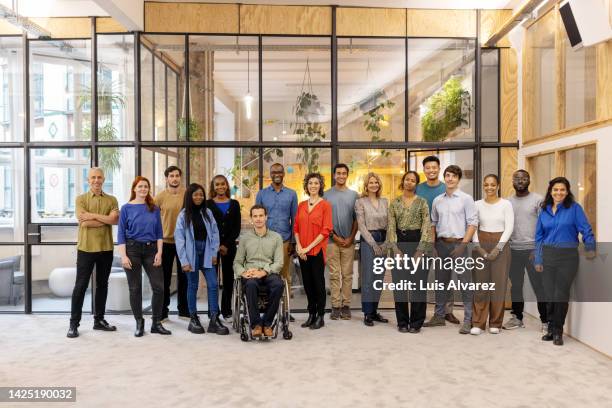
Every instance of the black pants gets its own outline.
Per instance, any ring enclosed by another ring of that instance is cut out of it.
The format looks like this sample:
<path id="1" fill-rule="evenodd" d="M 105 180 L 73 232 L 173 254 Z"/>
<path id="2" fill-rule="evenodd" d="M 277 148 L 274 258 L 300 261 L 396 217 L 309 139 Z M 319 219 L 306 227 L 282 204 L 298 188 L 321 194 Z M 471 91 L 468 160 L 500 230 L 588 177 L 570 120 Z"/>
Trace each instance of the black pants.
<path id="1" fill-rule="evenodd" d="M 549 324 L 552 328 L 553 333 L 562 333 L 568 309 L 571 287 L 576 276 L 579 264 L 579 259 L 577 250 L 568 248 L 559 248 L 543 247 L 543 282 L 545 298 L 547 302 L 547 316 Z"/>
<path id="2" fill-rule="evenodd" d="M 525 272 L 525 268 L 532 287 L 538 300 L 537 305 L 541 322 L 543 323 L 547 322 L 547 307 L 544 301 L 544 290 L 542 280 L 542 274 L 535 271 L 533 261 L 529 258 L 534 250 L 519 250 L 511 249 L 511 264 L 509 274 L 511 285 L 512 313 L 520 320 L 523 320 L 524 303 L 523 290 Z"/>
<path id="3" fill-rule="evenodd" d="M 161 266 L 153 266 L 154 260 L 157 249 L 155 242 L 147 243 L 140 243 L 135 241 L 129 240 L 126 244 L 127 255 L 132 265 L 132 269 L 125 269 L 129 287 L 130 297 L 130 303 L 134 317 L 138 320 L 143 318 L 142 307 L 142 268 L 144 268 L 148 276 L 153 294 L 152 299 L 152 317 L 153 321 L 157 321 L 161 320 L 164 295 L 163 280 L 163 271 Z"/>
<path id="4" fill-rule="evenodd" d="M 187 302 L 187 279 L 182 269 L 176 250 L 176 245 L 169 243 L 163 243 L 162 264 L 164 279 L 164 300 L 162 312 L 162 317 L 167 317 L 169 312 L 170 298 L 171 297 L 170 290 L 173 267 L 176 259 L 177 281 L 177 310 L 180 315 L 188 316 L 189 312 Z"/>
<path id="5" fill-rule="evenodd" d="M 324 272 L 325 266 L 322 249 L 318 254 L 314 256 L 308 255 L 306 260 L 299 259 L 300 267 L 302 275 L 303 286 L 306 293 L 308 306 L 307 307 L 309 314 L 317 314 L 323 317 L 325 309 L 326 297 Z"/>
<path id="6" fill-rule="evenodd" d="M 275 315 L 279 308 L 279 304 L 283 293 L 284 284 L 281 278 L 278 274 L 273 273 L 258 279 L 254 278 L 242 279 L 242 283 L 248 306 L 248 311 L 251 324 L 251 329 L 258 325 L 262 325 L 265 327 L 271 327 Z M 258 302 L 259 292 L 266 291 L 268 298 L 268 303 L 262 320 L 258 306 Z"/>
<path id="7" fill-rule="evenodd" d="M 113 251 L 89 252 L 79 251 L 77 253 L 77 273 L 71 301 L 71 324 L 79 324 L 81 319 L 84 299 L 91 276 L 95 266 L 96 272 L 95 277 L 96 281 L 94 307 L 94 317 L 97 319 L 103 319 L 105 314 L 105 306 L 107 298 L 108 288 L 108 281 L 111 270 L 113 259 Z"/>
<path id="8" fill-rule="evenodd" d="M 234 273 L 233 264 L 236 254 L 237 249 L 235 245 L 228 247 L 228 253 L 223 257 L 219 252 L 218 257 L 221 261 L 221 266 L 216 267 L 221 269 L 222 277 L 222 286 L 223 286 L 220 309 L 223 316 L 228 316 L 232 314 L 232 297 L 234 281 Z"/>
<path id="9" fill-rule="evenodd" d="M 392 276 L 393 282 L 397 284 L 403 280 L 415 283 L 414 290 L 393 290 L 396 317 L 398 327 L 412 327 L 420 330 L 425 320 L 427 304 L 426 301 L 426 291 L 421 290 L 421 282 L 426 286 L 427 278 L 427 271 L 423 268 L 418 268 L 415 272 L 405 269 L 399 270 L 395 268 L 392 271 Z M 398 246 L 401 252 L 412 256 L 416 250 L 420 236 L 420 230 L 418 236 L 415 235 L 416 242 L 398 242 Z"/>

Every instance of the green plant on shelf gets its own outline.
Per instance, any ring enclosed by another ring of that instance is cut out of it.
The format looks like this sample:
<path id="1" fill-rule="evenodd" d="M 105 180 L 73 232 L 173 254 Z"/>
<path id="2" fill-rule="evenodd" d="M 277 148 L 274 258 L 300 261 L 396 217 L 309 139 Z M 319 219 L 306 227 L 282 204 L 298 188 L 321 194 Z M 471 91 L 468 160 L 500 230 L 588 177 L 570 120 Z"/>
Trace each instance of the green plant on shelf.
<path id="1" fill-rule="evenodd" d="M 446 81 L 441 90 L 430 97 L 426 104 L 427 110 L 421 121 L 424 141 L 442 141 L 446 139 L 450 133 L 460 126 L 468 124 L 468 118 L 471 110 L 471 106 L 464 110 L 464 102 L 470 98 L 470 92 L 464 89 L 459 78 L 453 77 Z"/>

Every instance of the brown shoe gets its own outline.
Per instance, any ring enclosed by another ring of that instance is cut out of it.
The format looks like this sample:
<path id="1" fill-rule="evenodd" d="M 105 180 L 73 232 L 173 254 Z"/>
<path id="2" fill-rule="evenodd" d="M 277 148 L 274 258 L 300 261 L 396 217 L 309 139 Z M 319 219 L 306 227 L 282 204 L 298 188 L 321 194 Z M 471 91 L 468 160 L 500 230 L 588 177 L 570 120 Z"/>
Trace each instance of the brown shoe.
<path id="1" fill-rule="evenodd" d="M 264 336 L 268 337 L 272 337 L 274 333 L 273 334 L 273 329 L 270 327 L 264 327 L 263 330 Z"/>
<path id="2" fill-rule="evenodd" d="M 351 313 L 349 306 L 343 306 L 341 310 L 341 319 L 344 320 L 350 320 L 352 316 Z"/>
<path id="3" fill-rule="evenodd" d="M 253 328 L 252 332 L 252 336 L 255 337 L 260 337 L 262 334 L 262 326 L 258 325 L 257 325 Z"/>
<path id="4" fill-rule="evenodd" d="M 454 313 L 449 313 L 444 316 L 445 320 L 450 322 L 451 323 L 456 324 L 460 324 L 460 321 L 452 314 Z"/>

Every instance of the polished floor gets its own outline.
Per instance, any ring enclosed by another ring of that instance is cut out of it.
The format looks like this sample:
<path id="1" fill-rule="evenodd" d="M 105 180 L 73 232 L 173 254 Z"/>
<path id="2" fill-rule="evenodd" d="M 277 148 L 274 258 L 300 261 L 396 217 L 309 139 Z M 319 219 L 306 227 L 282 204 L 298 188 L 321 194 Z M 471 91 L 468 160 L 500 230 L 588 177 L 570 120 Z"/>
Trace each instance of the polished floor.
<path id="1" fill-rule="evenodd" d="M 396 331 L 393 322 L 365 328 L 358 313 L 349 321 L 326 321 L 326 326 L 317 332 L 297 326 L 306 316 L 297 314 L 298 322 L 292 328 L 295 337 L 291 340 L 243 343 L 233 331 L 230 336 L 196 335 L 186 332 L 187 321 L 172 317 L 165 326 L 173 331 L 173 336 L 146 335 L 142 338 L 132 337 L 133 321 L 131 315 L 109 316 L 109 321 L 119 327 L 115 333 L 92 331 L 90 315 L 84 318 L 79 339 L 66 339 L 68 315 L 0 315 L 0 386 L 77 386 L 77 406 L 92 407 L 170 406 L 174 407 L 229 406 L 311 407 L 315 404 L 326 407 L 450 407 L 612 407 L 612 360 L 569 337 L 562 348 L 540 341 L 539 322 L 526 318 L 527 327 L 497 335 L 458 335 L 456 325 L 426 329 L 419 334 L 401 334 Z M 48 406 L 76 406 L 72 404 L 52 403 Z M 392 311 L 385 311 L 386 316 L 392 319 Z"/>

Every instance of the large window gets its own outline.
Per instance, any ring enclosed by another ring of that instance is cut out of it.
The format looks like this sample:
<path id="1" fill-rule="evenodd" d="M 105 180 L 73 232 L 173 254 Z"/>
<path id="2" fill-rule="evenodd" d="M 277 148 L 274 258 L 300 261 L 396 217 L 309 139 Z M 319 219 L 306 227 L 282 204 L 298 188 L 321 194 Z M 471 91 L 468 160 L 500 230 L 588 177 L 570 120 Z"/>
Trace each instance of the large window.
<path id="1" fill-rule="evenodd" d="M 408 52 L 409 138 L 413 141 L 439 142 L 446 141 L 474 141 L 475 118 L 474 92 L 475 42 L 470 40 L 446 39 L 408 39 Z"/>
<path id="2" fill-rule="evenodd" d="M 91 99 L 92 95 L 91 72 L 91 40 L 72 40 L 36 41 L 30 40 L 30 124 L 30 136 L 32 141 L 83 141 L 91 139 Z"/>
<path id="3" fill-rule="evenodd" d="M 24 109 L 23 90 L 23 39 L 20 37 L 0 37 L 0 142 L 11 142 L 23 140 Z"/>
<path id="4" fill-rule="evenodd" d="M 331 137 L 330 133 L 331 115 L 331 38 L 303 38 L 265 37 L 263 41 L 263 139 L 267 141 L 289 141 L 308 142 L 329 141 Z"/>
<path id="5" fill-rule="evenodd" d="M 376 142 L 405 140 L 404 114 L 405 110 L 405 74 L 406 66 L 405 39 L 384 39 L 340 38 L 338 42 L 338 123 L 339 141 L 369 141 Z"/>
<path id="6" fill-rule="evenodd" d="M 23 232 L 24 222 L 23 187 L 24 189 L 23 149 L 19 148 L 0 148 L 0 242 L 22 242 L 24 238 Z"/>

